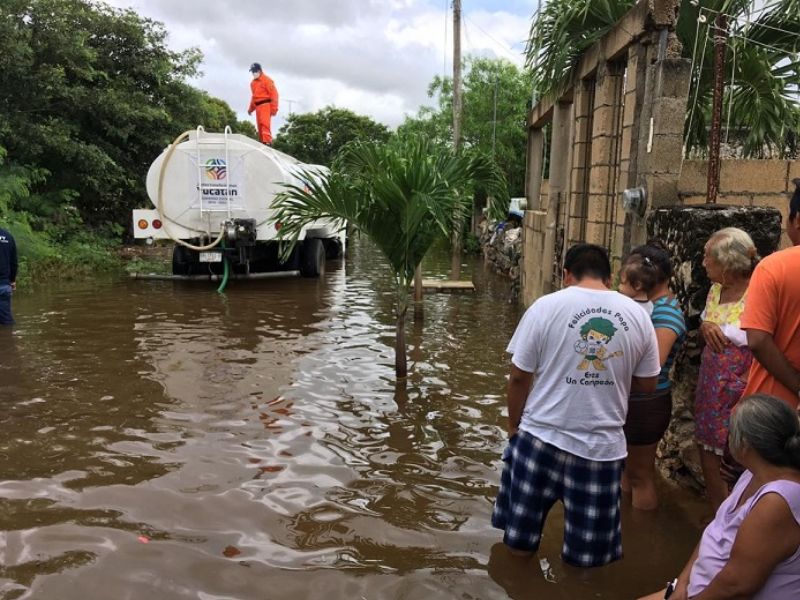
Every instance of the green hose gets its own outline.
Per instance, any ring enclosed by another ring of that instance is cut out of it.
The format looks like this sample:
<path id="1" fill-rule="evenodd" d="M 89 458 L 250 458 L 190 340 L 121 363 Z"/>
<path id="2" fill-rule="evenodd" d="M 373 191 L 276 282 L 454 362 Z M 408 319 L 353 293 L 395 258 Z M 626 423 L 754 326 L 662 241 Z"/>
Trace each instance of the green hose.
<path id="1" fill-rule="evenodd" d="M 229 262 L 224 252 L 225 248 L 224 240 L 222 243 L 224 271 L 222 280 L 217 290 L 217 293 L 222 294 L 226 288 L 229 278 Z"/>

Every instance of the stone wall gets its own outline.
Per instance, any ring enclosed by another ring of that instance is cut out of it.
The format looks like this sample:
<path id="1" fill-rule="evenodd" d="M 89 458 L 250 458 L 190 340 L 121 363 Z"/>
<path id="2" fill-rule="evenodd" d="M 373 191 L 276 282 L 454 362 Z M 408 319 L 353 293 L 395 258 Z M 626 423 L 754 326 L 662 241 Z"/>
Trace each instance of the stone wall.
<path id="1" fill-rule="evenodd" d="M 523 244 L 523 227 L 513 227 L 504 223 L 490 223 L 485 220 L 479 226 L 479 239 L 485 259 L 495 270 L 508 276 L 511 281 L 511 297 L 515 299 L 519 298 L 521 285 L 520 262 Z M 497 225 L 503 225 L 499 230 Z"/>
<path id="2" fill-rule="evenodd" d="M 776 208 L 782 213 L 784 229 L 788 216 L 788 196 L 796 190 L 792 180 L 800 177 L 800 161 L 780 160 L 755 160 L 729 159 L 721 161 L 720 184 L 718 203 L 722 205 L 764 207 Z M 685 205 L 698 205 L 706 203 L 707 161 L 703 160 L 684 160 L 678 188 L 679 199 Z M 788 247 L 790 243 L 784 232 L 781 247 Z"/>
<path id="3" fill-rule="evenodd" d="M 508 276 L 511 280 L 512 299 L 522 300 L 528 305 L 542 293 L 540 289 L 534 289 L 529 277 L 527 283 L 525 279 L 525 260 L 528 265 L 528 273 L 534 273 L 536 265 L 541 264 L 542 254 L 542 239 L 536 241 L 535 232 L 531 230 L 531 215 L 538 211 L 524 211 L 522 226 L 518 231 L 508 230 L 501 235 L 495 236 L 497 224 L 483 220 L 478 227 L 478 236 L 482 252 L 486 260 L 495 270 Z M 549 179 L 542 179 L 538 188 L 541 195 L 547 196 L 550 188 Z M 539 230 L 543 234 L 543 227 Z"/>
<path id="4" fill-rule="evenodd" d="M 672 255 L 674 274 L 672 284 L 686 317 L 689 330 L 687 342 L 677 360 L 673 374 L 673 418 L 659 448 L 659 466 L 663 474 L 687 487 L 702 489 L 702 479 L 698 453 L 693 438 L 694 427 L 693 414 L 694 395 L 700 358 L 697 338 L 700 319 L 710 284 L 702 265 L 705 243 L 714 232 L 724 227 L 735 226 L 743 229 L 751 235 L 761 255 L 765 256 L 778 249 L 781 232 L 781 212 L 775 208 L 756 206 L 727 206 L 711 205 L 666 207 L 654 210 L 648 220 L 648 233 L 666 243 Z"/>

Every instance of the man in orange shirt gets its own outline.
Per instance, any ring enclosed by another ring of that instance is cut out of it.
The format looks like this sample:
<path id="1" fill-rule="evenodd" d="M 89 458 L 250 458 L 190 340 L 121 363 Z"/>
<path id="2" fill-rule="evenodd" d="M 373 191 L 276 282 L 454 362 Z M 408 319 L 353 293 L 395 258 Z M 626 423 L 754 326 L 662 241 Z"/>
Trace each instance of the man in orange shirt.
<path id="1" fill-rule="evenodd" d="M 796 410 L 800 401 L 800 179 L 794 179 L 796 189 L 790 203 L 786 231 L 794 247 L 773 253 L 759 263 L 753 273 L 746 294 L 744 311 L 741 317 L 741 328 L 747 331 L 748 345 L 754 356 L 742 398 L 758 393 L 764 393 L 780 398 Z M 726 446 L 721 468 L 721 476 L 732 487 L 744 469 L 734 460 Z"/>
<path id="2" fill-rule="evenodd" d="M 249 69 L 253 77 L 251 88 L 252 95 L 248 111 L 249 116 L 255 111 L 259 138 L 262 143 L 271 145 L 272 141 L 271 128 L 271 117 L 277 114 L 279 98 L 277 90 L 272 79 L 264 74 L 259 63 L 253 63 Z"/>
<path id="3" fill-rule="evenodd" d="M 747 292 L 744 311 L 741 320 L 741 327 L 747 331 L 748 344 L 755 358 L 752 364 L 743 398 L 756 392 L 773 395 L 787 402 L 792 408 L 796 408 L 800 399 L 800 180 L 795 179 L 797 188 L 790 202 L 789 217 L 786 227 L 787 233 L 793 244 L 792 248 L 776 252 L 762 260 L 753 273 Z"/>

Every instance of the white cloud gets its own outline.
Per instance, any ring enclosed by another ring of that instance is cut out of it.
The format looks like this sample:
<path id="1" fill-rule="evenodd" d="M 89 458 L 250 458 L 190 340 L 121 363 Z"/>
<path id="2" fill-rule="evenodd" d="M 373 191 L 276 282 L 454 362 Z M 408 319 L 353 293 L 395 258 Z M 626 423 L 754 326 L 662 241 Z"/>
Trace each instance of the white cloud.
<path id="1" fill-rule="evenodd" d="M 112 6 L 135 9 L 139 14 L 163 22 L 170 34 L 169 45 L 178 51 L 195 45 L 204 52 L 203 75 L 192 83 L 227 101 L 244 119 L 249 98 L 249 64 L 257 61 L 275 81 L 283 100 L 274 127 L 276 131 L 289 111 L 289 99 L 295 112 L 312 112 L 330 104 L 364 114 L 393 127 L 402 122 L 405 114 L 414 114 L 420 105 L 428 102 L 427 87 L 433 77 L 452 68 L 452 23 L 446 21 L 444 0 L 289 0 L 268 4 L 258 0 L 109 0 Z M 507 12 L 508 2 L 483 0 L 480 10 L 465 8 L 461 52 L 506 58 L 522 64 L 520 53 L 537 0 L 524 0 L 513 3 L 516 13 Z"/>

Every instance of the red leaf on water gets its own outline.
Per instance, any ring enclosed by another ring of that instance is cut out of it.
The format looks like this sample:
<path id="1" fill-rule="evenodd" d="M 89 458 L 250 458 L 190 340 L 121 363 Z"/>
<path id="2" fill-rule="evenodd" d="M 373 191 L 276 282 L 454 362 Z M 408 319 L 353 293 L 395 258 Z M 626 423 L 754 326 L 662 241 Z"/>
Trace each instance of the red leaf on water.
<path id="1" fill-rule="evenodd" d="M 231 558 L 241 554 L 240 550 L 234 546 L 228 545 L 223 551 L 223 555 L 229 558 Z"/>
<path id="2" fill-rule="evenodd" d="M 285 468 L 282 466 L 267 466 L 263 467 L 260 467 L 259 470 L 262 473 L 273 473 L 282 471 Z"/>

